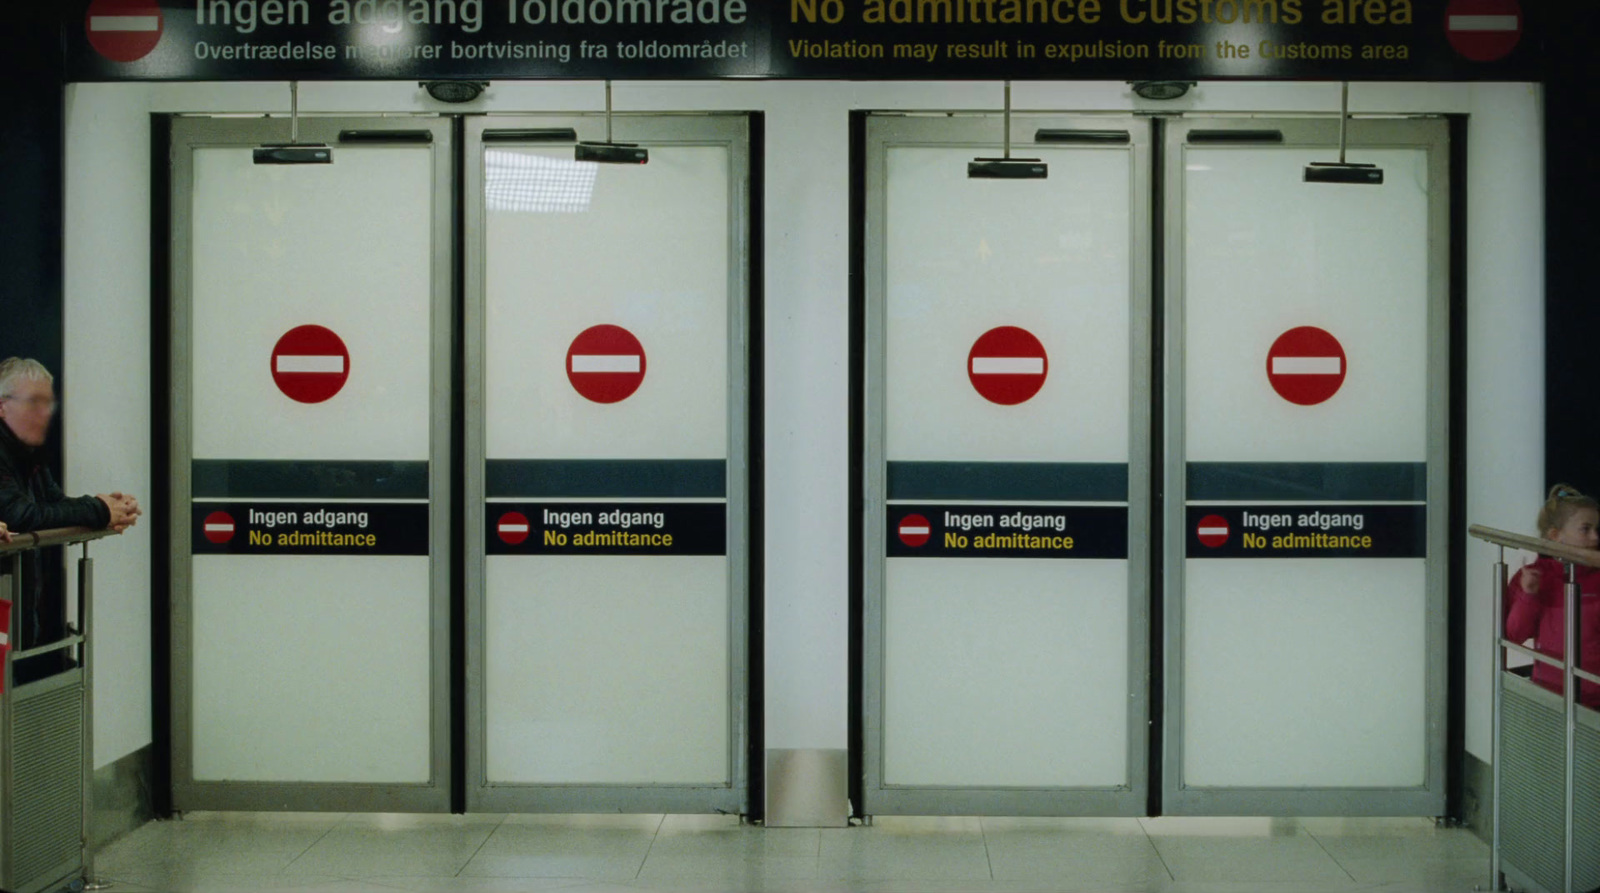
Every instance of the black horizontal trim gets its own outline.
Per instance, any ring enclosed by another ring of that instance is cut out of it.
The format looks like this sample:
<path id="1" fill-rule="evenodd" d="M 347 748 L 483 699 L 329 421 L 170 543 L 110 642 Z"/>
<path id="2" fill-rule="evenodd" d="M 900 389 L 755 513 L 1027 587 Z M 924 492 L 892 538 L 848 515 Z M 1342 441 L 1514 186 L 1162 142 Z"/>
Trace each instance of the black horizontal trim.
<path id="1" fill-rule="evenodd" d="M 297 498 L 306 499 L 425 499 L 429 497 L 429 464 L 425 461 L 249 460 L 193 460 L 191 467 L 192 499 L 221 499 Z"/>
<path id="2" fill-rule="evenodd" d="M 1038 129 L 1035 134 L 1035 143 L 1074 144 L 1126 144 L 1131 142 L 1131 134 L 1125 130 L 1086 130 L 1064 129 Z"/>
<path id="3" fill-rule="evenodd" d="M 1282 131 L 1270 129 L 1249 130 L 1245 129 L 1235 130 L 1223 129 L 1221 130 L 1193 130 L 1188 133 L 1187 142 L 1192 144 L 1199 143 L 1266 143 L 1281 144 L 1284 140 Z"/>
<path id="4" fill-rule="evenodd" d="M 428 144 L 433 141 L 433 133 L 428 130 L 363 130 L 351 129 L 340 131 L 339 138 L 340 143 L 401 143 Z"/>
<path id="5" fill-rule="evenodd" d="M 1187 464 L 1187 501 L 1240 500 L 1427 501 L 1427 463 L 1394 463 L 1378 462 L 1322 463 L 1259 462 L 1255 463 L 1200 462 Z"/>
<path id="6" fill-rule="evenodd" d="M 576 142 L 578 137 L 574 128 L 541 128 L 525 129 L 487 129 L 482 132 L 482 141 L 487 142 Z"/>
<path id="7" fill-rule="evenodd" d="M 493 498 L 606 497 L 694 498 L 726 498 L 726 462 L 722 460 L 661 460 L 639 459 L 602 460 L 491 460 L 486 462 L 486 496 Z"/>
<path id="8" fill-rule="evenodd" d="M 1122 502 L 1128 499 L 1128 469 L 1124 463 L 1093 463 L 893 461 L 887 463 L 887 500 L 974 500 Z"/>

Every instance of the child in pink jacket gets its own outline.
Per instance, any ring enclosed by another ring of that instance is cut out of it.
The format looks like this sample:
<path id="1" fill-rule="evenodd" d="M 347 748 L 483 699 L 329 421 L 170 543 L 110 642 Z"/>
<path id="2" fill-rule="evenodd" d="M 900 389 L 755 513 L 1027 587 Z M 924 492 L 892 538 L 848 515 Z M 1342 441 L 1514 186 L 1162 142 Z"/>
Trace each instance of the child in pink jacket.
<path id="1" fill-rule="evenodd" d="M 1508 608 L 1505 624 L 1505 638 L 1520 642 L 1533 637 L 1535 650 L 1559 659 L 1565 652 L 1565 570 L 1560 560 L 1542 556 L 1515 574 L 1508 586 Z M 1543 537 L 1560 544 L 1592 550 L 1600 546 L 1600 503 L 1570 487 L 1558 484 L 1553 488 L 1536 521 Z M 1579 669 L 1600 675 L 1600 569 L 1574 564 L 1575 577 L 1581 594 L 1578 613 L 1580 634 Z M 1532 668 L 1532 681 L 1559 694 L 1563 691 L 1563 674 L 1559 668 L 1537 661 Z M 1579 688 L 1579 703 L 1600 710 L 1600 686 L 1583 680 Z"/>

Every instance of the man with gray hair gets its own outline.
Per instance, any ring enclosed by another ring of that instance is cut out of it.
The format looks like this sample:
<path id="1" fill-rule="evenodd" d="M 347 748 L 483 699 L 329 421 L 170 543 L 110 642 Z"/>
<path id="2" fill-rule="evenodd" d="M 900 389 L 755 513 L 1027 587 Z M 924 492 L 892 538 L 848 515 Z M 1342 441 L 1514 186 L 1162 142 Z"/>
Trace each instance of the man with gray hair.
<path id="1" fill-rule="evenodd" d="M 53 478 L 42 451 L 57 405 L 51 374 L 36 360 L 13 357 L 0 361 L 0 459 L 0 526 L 18 532 L 66 527 L 84 527 L 121 532 L 136 523 L 141 511 L 136 498 L 119 492 L 94 496 L 67 497 Z M 20 623 L 14 624 L 21 650 L 60 640 L 65 634 L 65 606 L 56 586 L 46 586 L 42 573 L 44 566 L 35 552 L 24 553 L 23 579 L 32 581 L 20 606 Z M 51 668 L 40 666 L 30 673 L 19 663 L 16 669 L 18 682 L 54 672 Z"/>

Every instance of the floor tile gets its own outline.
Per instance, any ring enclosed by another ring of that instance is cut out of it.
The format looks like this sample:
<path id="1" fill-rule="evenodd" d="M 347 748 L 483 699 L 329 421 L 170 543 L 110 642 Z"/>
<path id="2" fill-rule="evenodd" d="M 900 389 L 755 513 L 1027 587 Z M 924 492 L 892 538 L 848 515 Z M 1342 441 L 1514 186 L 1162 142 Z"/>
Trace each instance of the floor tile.
<path id="1" fill-rule="evenodd" d="M 1135 885 L 1158 885 L 1172 882 L 1172 877 L 1152 842 L 1142 833 L 1132 834 L 1123 829 L 1107 830 L 1088 826 L 1080 830 L 989 830 L 991 822 L 985 821 L 985 837 L 994 878 L 998 880 L 1028 880 L 1059 883 L 1119 883 Z"/>
<path id="2" fill-rule="evenodd" d="M 569 827 L 550 822 L 527 823 L 507 821 L 501 824 L 460 872 L 464 876 L 489 877 L 564 877 L 611 881 L 630 880 L 637 876 L 652 843 L 661 817 L 656 817 L 653 824 L 596 822 Z"/>
<path id="3" fill-rule="evenodd" d="M 1355 886 L 1355 881 L 1319 843 L 1293 819 L 1191 819 L 1183 816 L 1140 820 L 1175 883 L 1198 882 L 1290 882 Z"/>
<path id="4" fill-rule="evenodd" d="M 323 820 L 309 820 L 299 816 L 242 818 L 186 817 L 179 820 L 151 822 L 97 852 L 94 866 L 99 873 L 113 875 L 137 869 L 168 871 L 179 869 L 235 873 L 279 873 L 336 827 L 342 816 L 333 816 Z"/>
<path id="5" fill-rule="evenodd" d="M 870 827 L 820 830 L 818 877 L 824 879 L 870 880 L 874 879 L 989 880 L 992 875 L 980 823 L 976 820 L 953 819 L 927 822 L 881 821 Z"/>
<path id="6" fill-rule="evenodd" d="M 454 817 L 457 821 L 420 823 L 401 821 L 390 824 L 362 821 L 343 823 L 331 830 L 285 869 L 285 873 L 357 877 L 380 875 L 407 876 L 455 876 L 476 855 L 496 829 L 499 820 L 475 821 L 467 817 Z"/>

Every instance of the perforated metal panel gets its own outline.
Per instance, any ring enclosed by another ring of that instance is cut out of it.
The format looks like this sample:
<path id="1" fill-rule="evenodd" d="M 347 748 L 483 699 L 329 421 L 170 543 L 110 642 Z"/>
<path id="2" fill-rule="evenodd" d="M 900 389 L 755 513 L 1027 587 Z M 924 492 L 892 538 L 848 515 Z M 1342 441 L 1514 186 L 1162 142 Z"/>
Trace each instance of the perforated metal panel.
<path id="1" fill-rule="evenodd" d="M 1564 759 L 1565 736 L 1561 702 L 1554 696 L 1515 676 L 1503 676 L 1500 814 L 1501 857 L 1507 873 L 1549 892 L 1562 890 L 1565 867 Z M 1582 709 L 1576 740 L 1574 812 L 1574 890 L 1590 890 L 1600 884 L 1600 848 L 1592 843 L 1600 838 L 1600 736 L 1593 713 Z"/>
<path id="2" fill-rule="evenodd" d="M 2 817 L 5 846 L 0 851 L 0 886 L 12 893 L 31 893 L 48 888 L 76 871 L 82 864 L 83 778 L 83 711 L 85 692 L 79 671 L 76 680 L 61 685 L 56 678 L 38 686 L 50 688 L 34 695 L 27 686 L 5 696 L 15 698 L 10 726 L 3 745 L 4 778 L 9 788 L 1 799 L 10 807 Z"/>

